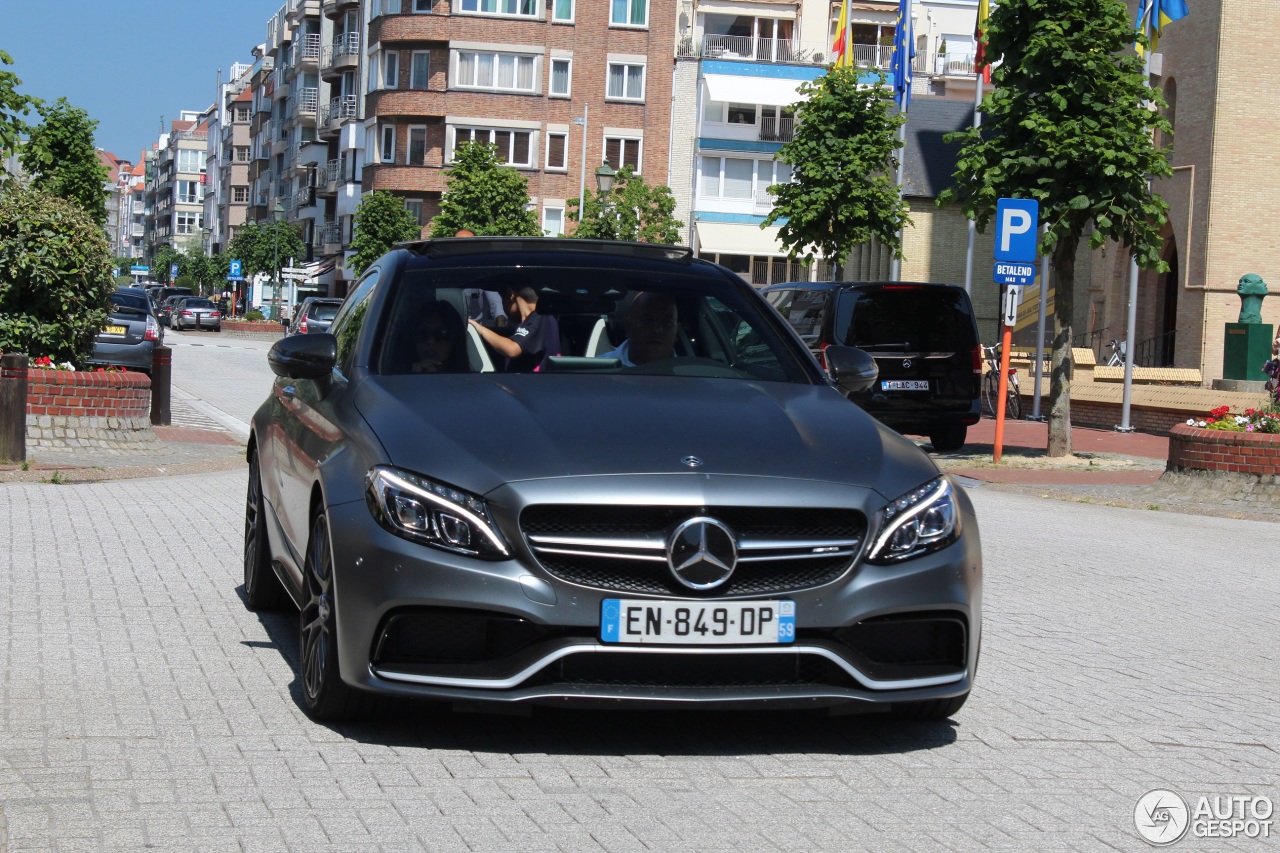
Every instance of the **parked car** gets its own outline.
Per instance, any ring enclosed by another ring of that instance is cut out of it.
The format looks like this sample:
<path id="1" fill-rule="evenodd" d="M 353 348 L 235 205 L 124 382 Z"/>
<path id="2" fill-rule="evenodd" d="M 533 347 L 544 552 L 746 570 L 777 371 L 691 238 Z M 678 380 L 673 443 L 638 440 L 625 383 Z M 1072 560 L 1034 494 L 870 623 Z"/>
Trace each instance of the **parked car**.
<path id="1" fill-rule="evenodd" d="M 157 318 L 161 325 L 167 327 L 171 325 L 173 307 L 178 302 L 186 298 L 186 295 L 171 295 L 160 302 L 156 312 Z"/>
<path id="2" fill-rule="evenodd" d="M 170 324 L 175 329 L 199 329 L 217 331 L 221 331 L 221 312 L 208 298 L 188 296 L 176 300 L 171 310 Z"/>
<path id="3" fill-rule="evenodd" d="M 289 334 L 311 334 L 327 332 L 334 317 L 343 303 L 343 299 L 316 297 L 306 297 L 297 308 L 294 319 L 289 328 Z"/>
<path id="4" fill-rule="evenodd" d="M 154 314 L 146 291 L 140 288 L 123 287 L 108 296 L 109 313 L 106 325 L 95 338 L 93 352 L 87 363 L 94 366 L 116 366 L 151 374 L 154 348 L 161 340 L 161 328 Z"/>
<path id="5" fill-rule="evenodd" d="M 939 284 L 868 282 L 793 282 L 765 287 L 763 294 L 819 358 L 832 345 L 858 346 L 873 355 L 879 369 L 879 380 L 872 386 L 848 396 L 879 420 L 903 433 L 928 436 L 937 452 L 958 451 L 965 443 L 968 427 L 981 419 L 980 394 L 983 361 L 975 316 L 968 294 L 959 286 Z"/>
<path id="6" fill-rule="evenodd" d="M 982 556 L 970 499 L 922 450 L 844 399 L 876 381 L 876 365 L 865 352 L 836 344 L 826 349 L 827 373 L 755 289 L 729 271 L 678 247 L 585 240 L 471 238 L 402 244 L 363 272 L 327 333 L 285 336 L 268 352 L 275 385 L 252 421 L 245 523 L 243 596 L 248 608 L 299 607 L 300 697 L 307 714 L 327 721 L 361 714 L 374 694 L 427 697 L 472 705 L 827 708 L 939 719 L 958 711 L 972 687 L 980 647 Z M 536 296 L 536 317 L 511 326 L 530 349 L 510 362 L 537 370 L 505 373 L 492 337 L 465 323 L 465 288 L 501 292 L 514 310 Z"/>

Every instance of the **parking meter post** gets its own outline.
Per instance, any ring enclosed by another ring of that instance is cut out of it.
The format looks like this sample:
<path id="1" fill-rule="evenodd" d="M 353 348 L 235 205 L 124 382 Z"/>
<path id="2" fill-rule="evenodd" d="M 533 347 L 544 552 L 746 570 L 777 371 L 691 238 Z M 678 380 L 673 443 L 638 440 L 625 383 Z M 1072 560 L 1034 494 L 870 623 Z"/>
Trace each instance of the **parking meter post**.
<path id="1" fill-rule="evenodd" d="M 18 463 L 26 460 L 25 436 L 28 387 L 28 360 L 25 354 L 6 354 L 0 357 L 0 459 Z"/>
<path id="2" fill-rule="evenodd" d="M 1012 326 L 1006 323 L 1002 327 L 1000 369 L 997 395 L 998 399 L 996 409 L 996 424 L 993 448 L 993 461 L 997 463 L 1001 462 L 1008 387 L 1008 380 L 1011 344 Z"/>
<path id="3" fill-rule="evenodd" d="M 171 348 L 161 345 L 155 347 L 153 353 L 151 383 L 151 407 L 150 418 L 152 425 L 167 426 L 171 424 Z"/>

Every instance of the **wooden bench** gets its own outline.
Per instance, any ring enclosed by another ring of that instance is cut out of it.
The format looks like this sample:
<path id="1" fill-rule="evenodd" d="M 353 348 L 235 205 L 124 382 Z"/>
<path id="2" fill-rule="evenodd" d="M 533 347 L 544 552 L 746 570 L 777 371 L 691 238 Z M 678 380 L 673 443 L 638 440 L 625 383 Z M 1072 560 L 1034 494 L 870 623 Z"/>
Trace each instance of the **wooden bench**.
<path id="1" fill-rule="evenodd" d="M 1200 369 L 1188 368 L 1158 367 L 1145 367 L 1135 366 L 1133 370 L 1133 382 L 1143 384 L 1162 384 L 1198 387 L 1204 385 Z M 1093 379 L 1097 382 L 1122 382 L 1124 378 L 1124 366 L 1099 366 L 1093 367 Z"/>

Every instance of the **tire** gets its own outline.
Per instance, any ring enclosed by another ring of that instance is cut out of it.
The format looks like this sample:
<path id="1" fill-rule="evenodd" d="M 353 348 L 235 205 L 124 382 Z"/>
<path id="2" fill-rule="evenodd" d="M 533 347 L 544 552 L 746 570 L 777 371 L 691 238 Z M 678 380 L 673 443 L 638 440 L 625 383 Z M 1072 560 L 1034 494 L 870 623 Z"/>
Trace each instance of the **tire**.
<path id="1" fill-rule="evenodd" d="M 996 410 L 999 384 L 997 371 L 988 371 L 984 377 L 982 383 L 984 412 L 994 417 L 996 416 Z"/>
<path id="2" fill-rule="evenodd" d="M 304 708 L 309 717 L 316 721 L 333 722 L 353 719 L 366 714 L 371 702 L 370 694 L 353 689 L 341 680 L 336 629 L 336 602 L 333 595 L 333 561 L 326 513 L 319 511 L 313 520 L 304 568 L 305 602 L 300 612 L 299 666 Z"/>
<path id="3" fill-rule="evenodd" d="M 1020 390 L 1018 386 L 1010 382 L 1008 399 L 1006 405 L 1006 419 L 1016 420 L 1021 419 L 1022 411 L 1022 406 Z"/>
<path id="4" fill-rule="evenodd" d="M 930 434 L 930 440 L 936 452 L 954 452 L 963 448 L 967 434 L 967 426 L 961 425 L 938 429 Z"/>
<path id="5" fill-rule="evenodd" d="M 282 608 L 289 600 L 279 579 L 271 568 L 271 558 L 266 526 L 265 505 L 261 485 L 261 477 L 258 455 L 255 451 L 249 462 L 249 481 L 247 486 L 244 543 L 244 596 L 247 608 L 252 611 L 274 610 Z"/>
<path id="6" fill-rule="evenodd" d="M 894 703 L 889 715 L 897 720 L 912 721 L 936 721 L 948 719 L 961 709 L 970 694 L 966 692 L 958 696 L 947 699 L 928 700 L 913 702 Z"/>

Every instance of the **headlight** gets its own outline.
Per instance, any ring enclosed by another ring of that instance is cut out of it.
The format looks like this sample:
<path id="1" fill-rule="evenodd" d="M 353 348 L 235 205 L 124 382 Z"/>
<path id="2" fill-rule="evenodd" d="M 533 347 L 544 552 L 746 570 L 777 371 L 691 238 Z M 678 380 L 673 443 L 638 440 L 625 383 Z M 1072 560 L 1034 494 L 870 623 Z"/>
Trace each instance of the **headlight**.
<path id="1" fill-rule="evenodd" d="M 509 551 L 482 498 L 441 483 L 395 468 L 381 466 L 371 469 L 366 480 L 366 499 L 375 518 L 385 528 L 399 536 L 447 551 L 474 556 L 494 558 L 509 556 Z"/>
<path id="2" fill-rule="evenodd" d="M 867 561 L 881 564 L 892 563 L 919 556 L 947 546 L 958 538 L 960 531 L 959 515 L 952 486 L 948 479 L 940 477 L 898 498 L 882 511 L 883 526 L 870 551 Z"/>

